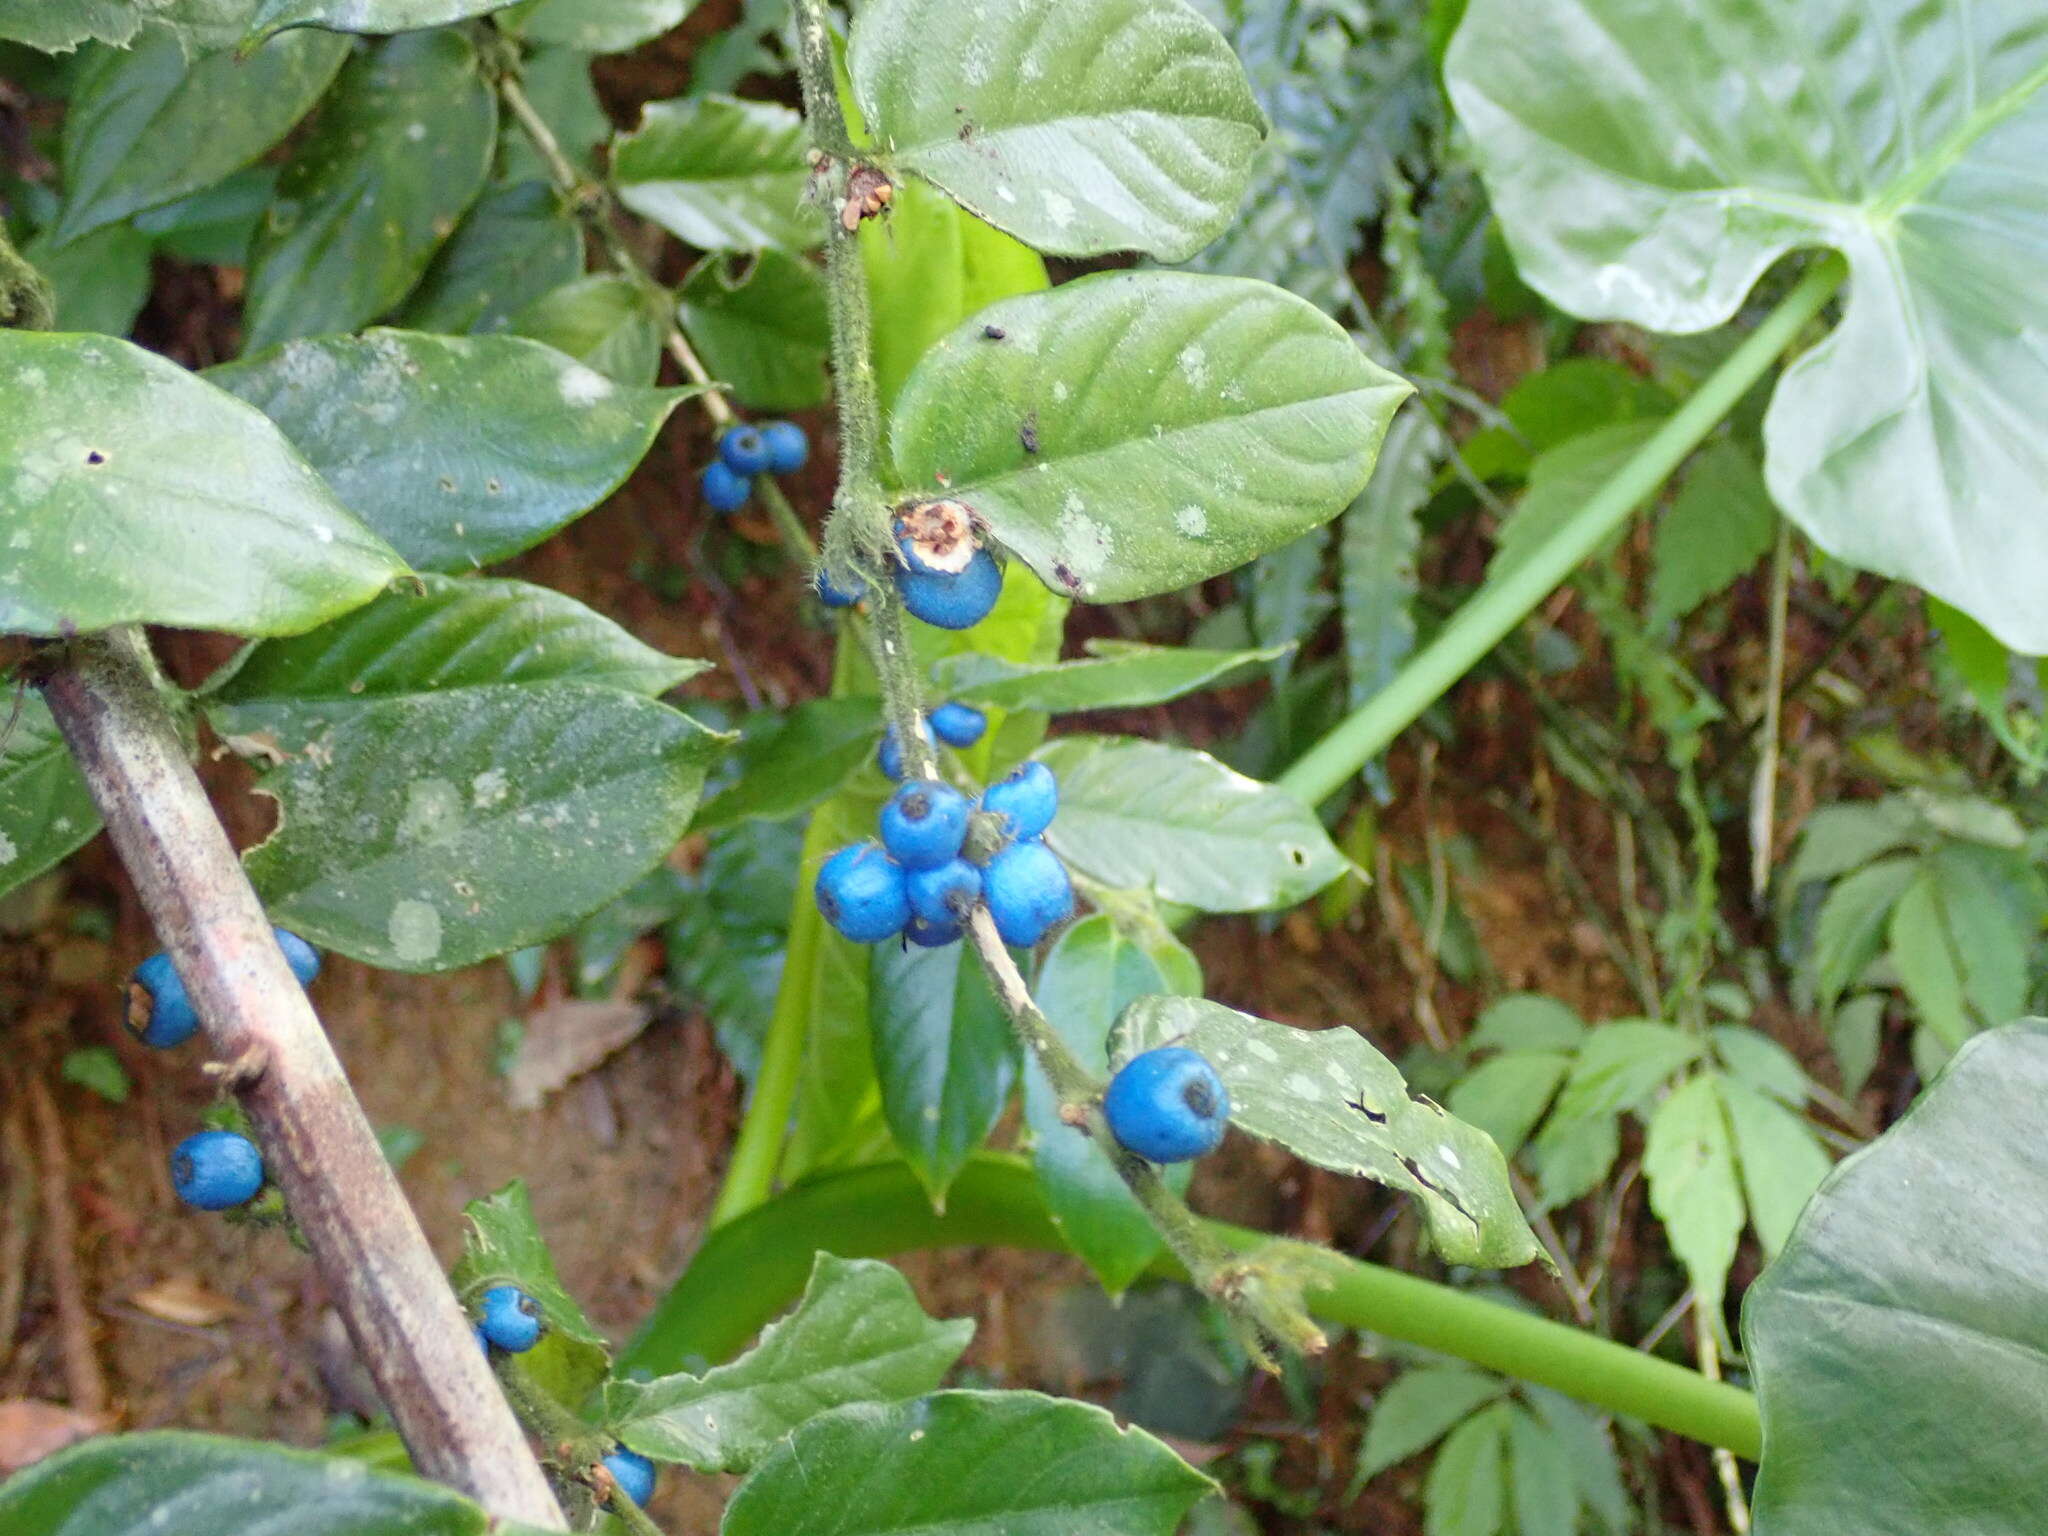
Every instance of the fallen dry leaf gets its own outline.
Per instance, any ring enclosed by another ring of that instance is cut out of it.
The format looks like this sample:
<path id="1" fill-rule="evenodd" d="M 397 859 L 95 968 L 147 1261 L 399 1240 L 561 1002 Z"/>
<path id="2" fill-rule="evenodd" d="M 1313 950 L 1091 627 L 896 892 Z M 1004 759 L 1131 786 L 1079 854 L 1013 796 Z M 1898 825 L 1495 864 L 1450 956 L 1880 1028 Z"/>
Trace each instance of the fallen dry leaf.
<path id="1" fill-rule="evenodd" d="M 649 1023 L 653 1011 L 645 1004 L 623 1001 L 562 1000 L 540 1008 L 528 1016 L 517 1060 L 507 1078 L 507 1097 L 514 1108 L 536 1109 L 546 1094 L 556 1091 L 637 1037 Z"/>
<path id="2" fill-rule="evenodd" d="M 135 1294 L 132 1299 L 139 1309 L 161 1320 L 193 1327 L 209 1327 L 234 1317 L 241 1309 L 235 1302 L 209 1289 L 195 1275 L 181 1273 L 169 1277 Z"/>
<path id="3" fill-rule="evenodd" d="M 102 1416 L 80 1413 L 58 1404 L 28 1399 L 0 1400 L 0 1475 L 10 1474 L 109 1427 L 111 1422 Z"/>

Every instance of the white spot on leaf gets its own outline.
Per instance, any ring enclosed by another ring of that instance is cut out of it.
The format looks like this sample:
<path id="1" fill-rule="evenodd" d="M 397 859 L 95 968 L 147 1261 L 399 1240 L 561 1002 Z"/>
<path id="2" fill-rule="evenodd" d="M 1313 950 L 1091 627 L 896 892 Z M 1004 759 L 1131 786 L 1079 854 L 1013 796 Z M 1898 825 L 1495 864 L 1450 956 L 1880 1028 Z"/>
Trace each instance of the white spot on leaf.
<path id="1" fill-rule="evenodd" d="M 442 946 L 442 924 L 438 910 L 424 900 L 406 899 L 394 905 L 387 927 L 387 933 L 397 958 L 408 963 L 424 963 L 434 958 Z"/>

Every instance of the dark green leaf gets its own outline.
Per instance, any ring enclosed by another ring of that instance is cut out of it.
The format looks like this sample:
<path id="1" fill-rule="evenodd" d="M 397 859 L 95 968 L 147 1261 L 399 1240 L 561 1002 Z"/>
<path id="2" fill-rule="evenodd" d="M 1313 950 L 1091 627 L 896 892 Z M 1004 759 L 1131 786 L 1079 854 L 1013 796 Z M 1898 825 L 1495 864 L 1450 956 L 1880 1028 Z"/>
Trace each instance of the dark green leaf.
<path id="1" fill-rule="evenodd" d="M 99 41 L 118 46 L 128 44 L 145 18 L 132 0 L 0 0 L 0 40 L 18 42 L 48 53 L 70 52 L 85 41 Z"/>
<path id="2" fill-rule="evenodd" d="M 659 1460 L 682 1463 L 701 1471 L 747 1471 L 780 1440 L 818 1413 L 848 1404 L 891 1402 L 928 1393 L 937 1387 L 974 1334 L 972 1320 L 934 1321 L 926 1316 L 905 1278 L 889 1265 L 871 1260 L 848 1261 L 820 1251 L 802 1299 L 790 1314 L 765 1329 L 757 1346 L 738 1359 L 699 1376 L 677 1375 L 646 1382 L 615 1381 L 606 1389 L 606 1423 L 629 1447 Z"/>
<path id="3" fill-rule="evenodd" d="M 1486 571 L 1488 584 L 1502 582 L 1535 551 L 1544 547 L 1561 526 L 1576 515 L 1585 502 L 1633 456 L 1661 424 L 1654 420 L 1625 422 L 1599 428 L 1545 451 L 1531 465 L 1527 491 L 1497 533 L 1496 552 Z"/>
<path id="4" fill-rule="evenodd" d="M 43 873 L 90 838 L 100 827 L 100 816 L 42 698 L 18 680 L 0 677 L 0 895 Z"/>
<path id="5" fill-rule="evenodd" d="M 42 237 L 27 243 L 20 253 L 49 280 L 57 300 L 55 330 L 127 335 L 151 288 L 151 239 L 129 222 L 106 224 L 65 245 L 55 246 Z"/>
<path id="6" fill-rule="evenodd" d="M 2048 1024 L 2032 1020 L 1972 1039 L 1898 1125 L 1835 1169 L 1780 1254 L 1749 1291 L 1743 1327 L 1770 1448 L 1755 1491 L 1758 1528 L 1780 1536 L 1837 1536 L 1847 1527 L 1899 1535 L 2022 1536 L 2040 1525 L 2039 1481 L 2031 1458 L 2014 1452 L 2048 1416 L 2048 1318 L 2039 1301 L 2048 1276 L 2048 1227 L 2023 1215 L 2048 1206 L 2048 1174 L 2034 1132 L 2048 1087 Z"/>
<path id="7" fill-rule="evenodd" d="M 1463 1422 L 1446 1438 L 1433 1461 L 1424 1488 L 1425 1536 L 1496 1536 L 1508 1511 L 1507 1464 L 1507 1431 L 1513 1409 L 1509 1403 L 1496 1403 Z"/>
<path id="8" fill-rule="evenodd" d="M 1046 664 L 1019 663 L 973 652 L 946 657 L 933 668 L 933 689 L 945 697 L 1012 710 L 1032 710 L 1054 713 L 1149 706 L 1233 681 L 1249 667 L 1285 656 L 1291 648 L 1283 645 L 1260 650 L 1225 651 L 1114 642 L 1094 642 L 1088 659 Z"/>
<path id="9" fill-rule="evenodd" d="M 514 314 L 543 295 L 575 279 L 583 270 L 583 234 L 550 187 L 540 182 L 524 181 L 486 191 L 435 258 L 403 313 L 405 322 L 415 329 L 455 333 L 505 330 Z"/>
<path id="10" fill-rule="evenodd" d="M 1342 873 L 1344 861 L 1311 811 L 1286 792 L 1237 774 L 1204 753 L 1139 739 L 1077 736 L 1053 740 L 1038 754 L 1060 779 L 1060 810 L 1045 839 L 1067 862 L 1111 887 L 1154 891 L 1163 899 L 1211 911 L 1248 911 L 1289 906 L 1314 893 Z"/>
<path id="11" fill-rule="evenodd" d="M 802 813 L 828 797 L 872 758 L 883 730 L 878 701 L 870 697 L 816 699 L 799 704 L 785 716 L 764 716 L 750 724 L 739 748 L 739 773 L 733 785 L 705 803 L 695 824 L 701 830 L 753 819 L 779 820 Z"/>
<path id="12" fill-rule="evenodd" d="M 1199 998 L 1143 997 L 1124 1012 L 1111 1039 L 1111 1061 L 1117 1066 L 1144 1049 L 1177 1043 L 1206 1055 L 1230 1091 L 1232 1125 L 1281 1145 L 1307 1161 L 1412 1194 L 1445 1261 L 1497 1268 L 1529 1262 L 1542 1254 L 1513 1196 L 1500 1150 L 1485 1132 L 1459 1121 L 1428 1099 L 1412 1097 L 1400 1072 L 1358 1032 L 1346 1026 L 1312 1031 L 1260 1019 Z"/>
<path id="13" fill-rule="evenodd" d="M 278 173 L 274 165 L 258 164 L 242 170 L 211 186 L 172 203 L 153 208 L 134 216 L 135 227 L 153 237 L 158 252 L 189 263 L 244 267 L 258 224 L 274 194 Z"/>
<path id="14" fill-rule="evenodd" d="M 1430 1446 L 1480 1408 L 1504 1394 L 1506 1384 L 1499 1378 L 1457 1366 L 1408 1369 L 1375 1400 L 1359 1453 L 1355 1477 L 1361 1483 Z"/>
<path id="15" fill-rule="evenodd" d="M 1777 515 L 1756 462 L 1747 450 L 1726 439 L 1709 444 L 1688 469 L 1683 487 L 1657 525 L 1650 607 L 1652 623 L 1679 619 L 1733 583 L 1770 551 L 1777 530 Z"/>
<path id="16" fill-rule="evenodd" d="M 1892 907 L 1906 893 L 1919 871 L 1919 859 L 1897 854 L 1867 865 L 1842 879 L 1829 892 L 1818 916 L 1811 963 L 1821 1004 L 1829 1007 L 1877 955 Z"/>
<path id="17" fill-rule="evenodd" d="M 331 623 L 301 636 L 257 644 L 208 692 L 208 716 L 223 736 L 265 735 L 270 748 L 294 756 L 350 717 L 395 699 L 510 684 L 532 687 L 557 681 L 589 684 L 654 696 L 707 669 L 708 662 L 664 656 L 565 594 L 515 581 L 427 576 L 416 589 L 410 583 Z"/>
<path id="18" fill-rule="evenodd" d="M 516 1179 L 491 1196 L 470 1201 L 463 1210 L 469 1224 L 462 1253 L 449 1278 L 465 1306 L 475 1307 L 483 1291 L 496 1284 L 515 1284 L 538 1303 L 546 1320 L 546 1337 L 522 1362 L 548 1376 L 550 1387 L 577 1402 L 601 1380 L 609 1363 L 608 1344 L 560 1279 L 553 1257 L 539 1230 L 525 1182 Z"/>
<path id="19" fill-rule="evenodd" d="M 1026 1064 L 1024 1110 L 1033 1139 L 1033 1159 L 1052 1220 L 1069 1246 L 1088 1264 L 1111 1295 L 1120 1295 L 1140 1276 L 1162 1247 L 1161 1239 L 1100 1146 L 1080 1130 L 1060 1119 L 1057 1097 L 1034 1059 Z M 1165 991 L 1169 985 L 1155 961 L 1120 932 L 1107 914 L 1094 914 L 1063 930 L 1036 977 L 1033 994 L 1049 1022 L 1090 1074 L 1107 1075 L 1109 1031 L 1123 1009 L 1140 997 Z"/>
<path id="20" fill-rule="evenodd" d="M 831 343 L 824 281 L 816 269 L 802 259 L 770 248 L 744 262 L 713 255 L 697 265 L 679 290 L 679 320 L 713 376 L 730 385 L 732 394 L 744 405 L 758 410 L 798 410 L 822 405 L 828 396 L 825 366 Z"/>
<path id="21" fill-rule="evenodd" d="M 19 405 L 0 416 L 0 630 L 54 636 L 138 621 L 263 636 L 301 631 L 366 601 L 405 567 L 394 552 L 350 515 L 271 423 L 257 412 L 160 357 L 113 338 L 0 330 L 0 374 L 20 387 Z"/>
<path id="22" fill-rule="evenodd" d="M 861 113 L 893 165 L 929 180 L 983 219 L 1044 252 L 1076 256 L 1136 249 L 1172 262 L 1192 256 L 1231 223 L 1266 125 L 1239 63 L 1222 37 L 1181 0 L 1066 0 L 1051 9 L 1013 0 L 972 8 L 944 0 L 872 0 L 855 14 L 846 62 Z"/>
<path id="23" fill-rule="evenodd" d="M 278 1446 L 179 1432 L 99 1436 L 45 1459 L 0 1485 L 0 1526 L 12 1536 L 260 1536 L 283 1530 L 309 1536 L 535 1536 L 531 1529 L 490 1520 L 478 1506 L 435 1484 L 373 1470 L 360 1460 L 311 1454 Z"/>
<path id="24" fill-rule="evenodd" d="M 432 28 L 504 8 L 511 0 L 262 0 L 249 26 L 250 37 L 264 37 L 291 27 L 311 26 L 347 33 L 389 34 Z"/>
<path id="25" fill-rule="evenodd" d="M 345 39 L 310 33 L 277 39 L 243 62 L 223 52 L 188 63 L 179 37 L 167 27 L 151 27 L 129 52 L 103 51 L 88 62 L 72 94 L 62 153 L 65 201 L 51 236 L 53 243 L 70 242 L 106 224 L 210 186 L 260 156 L 283 137 L 324 93 L 349 52 Z"/>
<path id="26" fill-rule="evenodd" d="M 266 774 L 260 788 L 280 800 L 280 828 L 245 859 L 275 918 L 316 943 L 388 969 L 446 970 L 553 937 L 624 890 L 664 856 L 688 825 L 704 774 L 722 741 L 672 709 L 613 689 L 556 681 L 534 686 L 503 684 L 384 700 L 340 719 L 304 753 Z M 412 776 L 395 784 L 394 764 Z"/>
<path id="27" fill-rule="evenodd" d="M 896 474 L 908 490 L 953 495 L 974 508 L 998 540 L 1057 591 L 1102 602 L 1166 592 L 1235 567 L 1333 517 L 1366 485 L 1380 439 L 1409 386 L 1364 358 L 1345 332 L 1303 300 L 1248 280 L 1150 271 L 1101 274 L 990 306 L 927 352 L 905 387 L 890 432 Z"/>
<path id="28" fill-rule="evenodd" d="M 1447 1104 L 1453 1114 L 1489 1133 L 1505 1157 L 1514 1158 L 1549 1105 L 1572 1062 L 1568 1055 L 1545 1051 L 1510 1052 L 1484 1062 L 1463 1077 L 1448 1091 Z"/>
<path id="29" fill-rule="evenodd" d="M 767 1456 L 732 1498 L 720 1529 L 723 1536 L 875 1536 L 912 1531 L 929 1536 L 1074 1536 L 1078 1532 L 1115 1532 L 1119 1536 L 1170 1536 L 1189 1507 L 1214 1485 L 1141 1429 L 1123 1429 L 1100 1407 L 1023 1392 L 952 1391 L 900 1403 L 851 1405 L 809 1419 Z"/>
<path id="30" fill-rule="evenodd" d="M 651 297 L 622 276 L 606 273 L 580 277 L 533 300 L 511 318 L 507 328 L 518 335 L 544 343 L 620 383 L 634 387 L 652 386 L 659 372 L 665 317 Z"/>
<path id="31" fill-rule="evenodd" d="M 209 371 L 208 379 L 242 397 L 271 417 L 356 514 L 422 570 L 465 570 L 507 558 L 531 546 L 605 498 L 637 465 L 684 391 L 619 386 L 599 371 L 533 342 L 509 336 L 454 338 L 399 331 L 374 331 L 366 335 L 295 342 L 261 357 Z"/>
<path id="32" fill-rule="evenodd" d="M 495 98 L 481 76 L 476 49 L 460 31 L 446 30 L 397 36 L 350 61 L 324 111 L 284 168 L 274 202 L 252 251 L 245 316 L 245 350 L 255 352 L 295 337 L 350 331 L 379 317 L 404 300 L 483 187 L 497 127 Z"/>
<path id="33" fill-rule="evenodd" d="M 521 62 L 520 83 L 529 105 L 549 130 L 567 163 L 596 180 L 602 177 L 596 149 L 612 137 L 613 124 L 595 89 L 590 55 L 569 48 L 546 46 L 532 49 Z M 496 174 L 500 181 L 551 181 L 553 168 L 517 121 L 501 125 Z"/>
<path id="34" fill-rule="evenodd" d="M 763 1039 L 781 982 L 793 890 L 802 889 L 799 868 L 803 829 L 795 825 L 748 822 L 712 833 L 688 899 L 665 935 L 669 984 L 680 1005 L 709 1015 L 721 1047 L 742 1075 L 751 1081 L 758 1072 Z"/>
<path id="35" fill-rule="evenodd" d="M 113 1104 L 126 1103 L 133 1086 L 117 1055 L 107 1046 L 93 1046 L 72 1050 L 65 1055 L 60 1069 L 63 1080 L 86 1088 Z"/>
<path id="36" fill-rule="evenodd" d="M 1909 580 L 1969 612 L 2016 650 L 2048 652 L 2048 613 L 2035 576 L 2048 562 L 2048 520 L 2038 515 L 2048 457 L 2019 404 L 2048 398 L 2048 287 L 2037 281 L 2044 241 L 2026 187 L 2048 141 L 2048 37 L 2024 2 L 1979 15 L 1948 6 L 1935 17 L 1910 0 L 1817 0 L 1788 8 L 1745 0 L 1695 0 L 1680 10 L 1609 0 L 1564 0 L 1532 28 L 1524 0 L 1473 0 L 1446 61 L 1446 80 L 1523 277 L 1568 313 L 1676 332 L 1702 331 L 1733 319 L 1761 274 L 1788 251 L 1831 245 L 1848 257 L 1850 298 L 1837 328 L 1784 369 L 1763 426 L 1771 498 L 1823 548 L 1851 564 Z"/>
<path id="37" fill-rule="evenodd" d="M 697 0 L 531 0 L 502 14 L 499 20 L 533 41 L 554 44 L 592 54 L 623 53 L 666 32 L 681 23 L 695 7 Z"/>
<path id="38" fill-rule="evenodd" d="M 870 983 L 873 1049 L 884 1114 L 897 1144 L 938 1207 L 968 1156 L 984 1141 L 1006 1105 L 1017 1074 L 1016 1046 L 1007 1017 L 964 942 L 928 949 L 904 941 L 873 945 Z"/>
<path id="39" fill-rule="evenodd" d="M 823 213 L 800 205 L 808 172 L 804 157 L 809 142 L 800 115 L 787 107 L 720 96 L 647 103 L 639 128 L 614 140 L 611 165 L 620 200 L 634 211 L 662 225 L 690 245 L 706 251 L 780 249 L 795 251 L 816 245 L 823 236 Z"/>

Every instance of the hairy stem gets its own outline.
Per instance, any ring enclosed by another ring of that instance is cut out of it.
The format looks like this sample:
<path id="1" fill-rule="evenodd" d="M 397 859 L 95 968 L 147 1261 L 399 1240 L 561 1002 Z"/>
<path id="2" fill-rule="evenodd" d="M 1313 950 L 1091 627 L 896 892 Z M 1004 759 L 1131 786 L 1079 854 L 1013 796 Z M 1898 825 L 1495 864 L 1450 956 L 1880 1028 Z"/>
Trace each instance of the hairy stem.
<path id="1" fill-rule="evenodd" d="M 1277 783 L 1309 804 L 1317 804 L 1336 791 L 1464 676 L 1648 498 L 1765 373 L 1840 287 L 1847 266 L 1832 254 L 1818 262 L 1649 440 L 1570 518 L 1501 580 L 1485 584 L 1381 692 L 1357 709 L 1281 775 Z"/>
<path id="2" fill-rule="evenodd" d="M 651 303 L 659 301 L 663 316 L 664 346 L 684 376 L 701 389 L 694 397 L 720 431 L 740 420 L 724 392 L 712 378 L 676 316 L 673 301 L 619 233 L 620 206 L 609 187 L 580 173 L 522 88 L 514 71 L 505 67 L 496 77 L 496 87 L 501 100 L 546 166 L 555 187 L 597 237 L 615 270 L 634 284 Z M 773 477 L 757 476 L 753 488 L 791 554 L 814 566 L 820 552 Z"/>
<path id="3" fill-rule="evenodd" d="M 419 1470 L 474 1497 L 492 1514 L 552 1530 L 564 1529 L 562 1515 L 311 1007 L 278 947 L 269 922 L 187 759 L 179 727 L 154 685 L 154 664 L 138 629 L 115 629 L 59 648 L 42 684 L 48 705 L 107 824 L 109 835 L 197 1008 L 209 1039 L 257 1134 L 269 1175 L 280 1189 L 356 1346 Z"/>

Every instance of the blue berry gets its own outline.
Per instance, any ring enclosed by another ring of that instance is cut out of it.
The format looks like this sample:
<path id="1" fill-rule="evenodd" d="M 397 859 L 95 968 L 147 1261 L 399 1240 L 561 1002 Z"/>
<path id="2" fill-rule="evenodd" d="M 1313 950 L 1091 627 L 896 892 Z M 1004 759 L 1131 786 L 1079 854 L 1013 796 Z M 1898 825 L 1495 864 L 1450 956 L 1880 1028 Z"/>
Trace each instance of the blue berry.
<path id="1" fill-rule="evenodd" d="M 489 1338 L 481 1324 L 474 1324 L 473 1333 L 480 1349 L 487 1357 L 490 1352 L 490 1343 Z"/>
<path id="2" fill-rule="evenodd" d="M 273 928 L 274 936 L 293 974 L 302 986 L 308 986 L 318 976 L 322 963 L 320 953 L 302 937 L 282 928 Z"/>
<path id="3" fill-rule="evenodd" d="M 990 860 L 982 874 L 984 898 L 999 934 L 1007 944 L 1032 946 L 1073 913 L 1074 899 L 1071 882 L 1061 861 L 1039 841 L 1026 840 L 1011 843 Z"/>
<path id="4" fill-rule="evenodd" d="M 172 1151 L 170 1165 L 173 1188 L 180 1199 L 195 1208 L 212 1211 L 224 1210 L 245 1204 L 258 1194 L 264 1183 L 264 1164 L 259 1150 L 247 1137 L 233 1131 L 206 1130 L 185 1138 Z"/>
<path id="5" fill-rule="evenodd" d="M 993 609 L 1002 588 L 1002 572 L 986 549 L 976 549 L 965 569 L 956 574 L 937 570 L 927 565 L 903 542 L 909 565 L 897 565 L 893 575 L 904 605 L 912 615 L 934 626 L 951 630 L 965 630 L 980 622 Z"/>
<path id="6" fill-rule="evenodd" d="M 1058 785 L 1054 774 L 1043 762 L 1032 760 L 1021 765 L 1008 776 L 987 788 L 981 797 L 980 808 L 1003 819 L 1005 833 L 1014 839 L 1026 840 L 1038 837 L 1049 827 L 1055 816 L 1058 804 Z"/>
<path id="7" fill-rule="evenodd" d="M 616 1487 L 637 1505 L 644 1506 L 652 1498 L 656 1480 L 656 1468 L 651 1460 L 622 1446 L 603 1457 L 602 1463 L 611 1476 Z"/>
<path id="8" fill-rule="evenodd" d="M 807 435 L 801 427 L 790 421 L 775 421 L 761 428 L 759 434 L 768 456 L 768 472 L 779 475 L 792 473 L 803 468 L 807 461 L 809 452 Z"/>
<path id="9" fill-rule="evenodd" d="M 939 705 L 930 712 L 929 723 L 939 740 L 951 747 L 963 750 L 973 746 L 986 732 L 987 719 L 982 710 L 957 701 L 949 701 Z"/>
<path id="10" fill-rule="evenodd" d="M 898 737 L 892 724 L 886 729 L 878 750 L 878 764 L 884 775 L 891 779 L 901 781 L 904 777 L 904 767 Z M 936 741 L 929 721 L 920 720 L 920 729 L 928 749 L 936 753 Z"/>
<path id="11" fill-rule="evenodd" d="M 138 965 L 131 975 L 127 1014 L 128 1029 L 146 1045 L 164 1050 L 182 1043 L 196 1032 L 200 1024 L 183 983 L 166 952 L 157 952 Z"/>
<path id="12" fill-rule="evenodd" d="M 762 433 L 754 427 L 736 424 L 722 433 L 717 446 L 718 458 L 734 475 L 746 479 L 770 471 L 772 464 L 772 455 Z"/>
<path id="13" fill-rule="evenodd" d="M 983 872 L 960 857 L 934 867 L 913 871 L 906 877 L 906 892 L 913 915 L 933 925 L 959 927 L 981 898 L 984 882 Z"/>
<path id="14" fill-rule="evenodd" d="M 541 1307 L 530 1295 L 515 1285 L 498 1285 L 485 1290 L 480 1299 L 480 1331 L 489 1344 L 508 1353 L 523 1353 L 533 1348 L 544 1330 Z"/>
<path id="15" fill-rule="evenodd" d="M 869 597 L 867 583 L 856 576 L 851 586 L 843 587 L 833 581 L 827 571 L 821 568 L 814 577 L 814 586 L 821 600 L 827 607 L 839 609 L 852 607 Z"/>
<path id="16" fill-rule="evenodd" d="M 963 936 L 963 928 L 958 922 L 934 923 L 914 912 L 904 931 L 905 937 L 911 942 L 923 948 L 940 948 L 957 941 Z"/>
<path id="17" fill-rule="evenodd" d="M 816 904 L 829 923 L 847 939 L 861 943 L 876 943 L 901 931 L 910 916 L 903 869 L 878 846 L 866 843 L 847 846 L 831 856 L 819 870 L 814 889 Z"/>
<path id="18" fill-rule="evenodd" d="M 885 849 L 909 871 L 934 868 L 956 858 L 965 839 L 971 808 L 967 798 L 947 784 L 924 779 L 903 783 L 880 812 L 879 827 Z"/>
<path id="19" fill-rule="evenodd" d="M 700 473 L 700 487 L 705 502 L 714 512 L 729 513 L 738 511 L 750 498 L 752 486 L 751 478 L 735 472 L 721 460 L 708 464 Z"/>
<path id="20" fill-rule="evenodd" d="M 1103 1108 L 1110 1131 L 1120 1145 L 1148 1161 L 1163 1163 L 1186 1161 L 1210 1153 L 1221 1143 L 1231 1110 L 1228 1092 L 1212 1065 L 1200 1054 L 1183 1046 L 1158 1047 L 1135 1056 L 1114 1074 L 1105 1094 Z"/>

